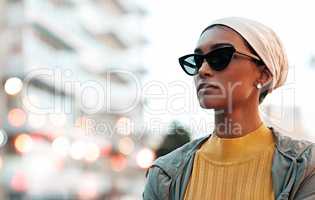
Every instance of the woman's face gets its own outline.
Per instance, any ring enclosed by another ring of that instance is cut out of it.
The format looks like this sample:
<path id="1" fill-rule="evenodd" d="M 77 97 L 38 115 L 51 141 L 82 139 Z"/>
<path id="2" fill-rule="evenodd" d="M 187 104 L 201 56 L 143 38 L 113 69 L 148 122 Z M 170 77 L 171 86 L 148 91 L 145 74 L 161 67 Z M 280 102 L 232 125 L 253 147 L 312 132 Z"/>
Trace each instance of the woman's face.
<path id="1" fill-rule="evenodd" d="M 215 71 L 209 67 L 208 63 L 204 60 L 198 74 L 194 76 L 195 85 L 197 90 L 197 96 L 201 107 L 209 109 L 211 108 L 218 109 L 234 108 L 236 106 L 248 105 L 250 103 L 258 103 L 259 93 L 255 86 L 260 75 L 260 73 L 256 63 L 251 59 L 241 56 L 238 54 L 234 54 L 230 63 L 223 71 Z M 199 39 L 195 51 L 202 54 L 206 54 L 214 48 L 218 48 L 222 42 L 224 44 L 228 43 L 233 45 L 238 51 L 245 53 L 252 53 L 249 48 L 246 47 L 245 43 L 240 35 L 231 29 L 214 26 L 203 33 Z M 213 83 L 216 87 L 209 87 L 198 90 L 198 87 L 203 83 Z"/>

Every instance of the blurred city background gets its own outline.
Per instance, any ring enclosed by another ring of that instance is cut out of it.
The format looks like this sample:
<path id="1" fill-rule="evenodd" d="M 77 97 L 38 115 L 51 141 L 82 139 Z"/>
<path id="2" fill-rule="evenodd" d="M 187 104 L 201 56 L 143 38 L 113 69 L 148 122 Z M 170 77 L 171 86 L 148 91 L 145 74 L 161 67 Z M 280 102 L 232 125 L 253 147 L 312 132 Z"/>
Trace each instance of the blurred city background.
<path id="1" fill-rule="evenodd" d="M 285 85 L 268 96 L 261 107 L 261 113 L 266 123 L 293 137 L 301 139 L 315 140 L 313 125 L 315 95 L 312 88 L 315 74 L 315 29 L 311 22 L 314 17 L 312 3 L 287 3 L 286 8 L 280 3 L 269 1 L 258 1 L 254 4 L 247 0 L 230 2 L 162 0 L 158 2 L 146 0 L 0 0 L 0 195 L 0 199 L 54 199 L 58 200 L 69 199 L 120 199 L 125 200 L 142 199 L 146 170 L 156 158 L 167 153 L 191 140 L 211 133 L 213 126 L 213 111 L 201 109 L 197 101 L 193 80 L 182 72 L 176 60 L 179 56 L 192 52 L 202 29 L 213 19 L 229 16 L 241 16 L 255 19 L 272 27 L 282 40 L 287 50 L 290 63 L 289 76 Z"/>

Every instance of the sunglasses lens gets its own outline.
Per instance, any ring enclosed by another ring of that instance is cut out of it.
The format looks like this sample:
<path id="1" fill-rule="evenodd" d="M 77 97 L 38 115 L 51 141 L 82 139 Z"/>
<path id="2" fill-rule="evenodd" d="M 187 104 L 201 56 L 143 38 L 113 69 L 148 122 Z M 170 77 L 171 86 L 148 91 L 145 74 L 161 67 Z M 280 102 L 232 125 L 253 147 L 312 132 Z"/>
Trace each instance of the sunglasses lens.
<path id="1" fill-rule="evenodd" d="M 211 67 L 212 68 L 217 71 L 220 71 L 226 68 L 230 62 L 234 52 L 234 48 L 232 47 L 222 47 L 224 48 L 220 48 L 213 51 L 206 57 L 206 59 L 208 63 Z"/>
<path id="2" fill-rule="evenodd" d="M 184 71 L 189 75 L 193 75 L 197 74 L 200 67 L 200 65 L 201 59 L 197 56 L 191 55 L 184 58 L 180 58 L 180 63 Z"/>
<path id="3" fill-rule="evenodd" d="M 224 47 L 214 50 L 207 54 L 205 56 L 201 55 L 193 54 L 185 56 L 179 58 L 179 62 L 183 69 L 187 74 L 192 76 L 197 74 L 202 64 L 204 56 L 212 70 L 220 71 L 223 70 L 227 67 L 230 62 L 235 51 L 234 47 L 230 46 L 227 47 Z"/>

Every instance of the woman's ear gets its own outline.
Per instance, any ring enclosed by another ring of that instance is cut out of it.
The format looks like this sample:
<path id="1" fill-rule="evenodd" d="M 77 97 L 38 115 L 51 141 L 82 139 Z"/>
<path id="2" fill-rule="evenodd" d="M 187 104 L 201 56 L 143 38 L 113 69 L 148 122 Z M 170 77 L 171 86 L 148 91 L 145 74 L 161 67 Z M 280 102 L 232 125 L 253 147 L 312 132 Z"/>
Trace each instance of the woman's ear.
<path id="1" fill-rule="evenodd" d="M 261 83 L 263 88 L 268 85 L 272 82 L 272 75 L 268 69 L 265 65 L 263 65 L 260 71 L 260 76 L 258 82 L 260 82 Z"/>

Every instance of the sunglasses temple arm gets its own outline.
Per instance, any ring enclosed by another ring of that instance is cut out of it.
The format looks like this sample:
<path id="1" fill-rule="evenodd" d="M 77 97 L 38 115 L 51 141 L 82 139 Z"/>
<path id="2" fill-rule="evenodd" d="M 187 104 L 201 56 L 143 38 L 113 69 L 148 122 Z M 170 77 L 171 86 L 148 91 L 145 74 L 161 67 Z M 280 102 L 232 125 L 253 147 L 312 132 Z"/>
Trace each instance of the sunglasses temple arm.
<path id="1" fill-rule="evenodd" d="M 237 53 L 242 55 L 245 56 L 252 58 L 258 61 L 260 61 L 262 60 L 258 57 L 252 54 L 247 54 L 240 52 L 237 51 Z"/>

